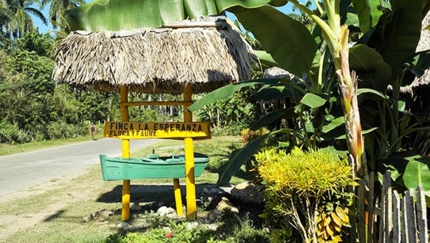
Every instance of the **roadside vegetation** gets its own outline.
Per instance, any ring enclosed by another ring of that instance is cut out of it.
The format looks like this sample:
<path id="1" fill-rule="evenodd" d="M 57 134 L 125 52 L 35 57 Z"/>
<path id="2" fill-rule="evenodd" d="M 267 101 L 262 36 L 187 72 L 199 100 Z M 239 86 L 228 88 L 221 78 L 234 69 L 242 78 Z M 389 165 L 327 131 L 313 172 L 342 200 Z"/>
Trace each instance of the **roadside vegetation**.
<path id="1" fill-rule="evenodd" d="M 91 140 L 91 135 L 86 135 L 88 136 L 82 136 L 73 138 L 61 139 L 57 139 L 41 141 L 38 142 L 36 141 L 30 143 L 16 144 L 10 145 L 12 144 L 5 144 L 7 143 L 0 144 L 0 156 L 21 153 L 26 152 L 58 146 L 65 145 L 73 143 L 87 141 Z M 98 134 L 97 136 L 96 134 L 96 139 L 100 139 L 104 137 L 100 134 Z"/>

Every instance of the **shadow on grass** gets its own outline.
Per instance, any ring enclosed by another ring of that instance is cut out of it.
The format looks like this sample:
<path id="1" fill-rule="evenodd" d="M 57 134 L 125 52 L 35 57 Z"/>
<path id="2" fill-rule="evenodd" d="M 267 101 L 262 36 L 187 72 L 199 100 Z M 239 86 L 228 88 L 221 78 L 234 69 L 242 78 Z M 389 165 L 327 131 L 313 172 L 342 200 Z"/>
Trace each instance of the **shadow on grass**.
<path id="1" fill-rule="evenodd" d="M 154 185 L 150 184 L 146 185 L 131 185 L 130 192 L 130 201 L 143 203 L 147 202 L 164 202 L 166 206 L 170 202 L 174 202 L 174 192 L 173 181 L 170 185 L 166 183 L 162 185 Z M 99 202 L 110 203 L 114 203 L 121 202 L 122 194 L 122 185 L 118 185 L 110 191 L 99 196 L 96 201 Z M 205 188 L 209 190 L 217 186 L 215 184 L 205 183 L 201 184 L 196 184 L 196 189 L 197 197 L 198 199 L 198 194 L 202 192 Z M 186 189 L 185 185 L 181 185 L 180 187 L 183 200 L 183 205 L 186 201 L 184 199 L 186 193 Z"/>
<path id="2" fill-rule="evenodd" d="M 61 216 L 62 214 L 66 212 L 66 210 L 58 210 L 57 212 L 47 217 L 42 221 L 47 222 L 49 222 L 55 220 Z"/>

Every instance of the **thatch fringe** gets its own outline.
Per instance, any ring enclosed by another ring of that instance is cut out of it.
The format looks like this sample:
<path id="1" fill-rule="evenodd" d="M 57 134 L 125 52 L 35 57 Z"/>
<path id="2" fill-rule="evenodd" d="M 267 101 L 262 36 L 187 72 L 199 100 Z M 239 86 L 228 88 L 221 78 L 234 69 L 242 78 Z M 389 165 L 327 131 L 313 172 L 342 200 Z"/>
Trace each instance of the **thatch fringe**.
<path id="1" fill-rule="evenodd" d="M 258 61 L 251 48 L 231 25 L 226 25 L 225 29 L 218 30 L 214 27 L 174 28 L 164 28 L 122 32 L 88 32 L 78 31 L 70 33 L 57 48 L 53 78 L 57 83 L 68 83 L 74 85 L 83 85 L 96 89 L 104 91 L 118 90 L 120 85 L 127 85 L 130 91 L 150 93 L 168 93 L 177 94 L 182 93 L 183 83 L 193 83 L 193 93 L 208 92 L 232 82 L 250 79 L 253 65 Z"/>
<path id="2" fill-rule="evenodd" d="M 276 67 L 270 67 L 272 68 L 265 69 L 263 74 L 263 78 L 286 78 L 293 79 L 294 77 L 294 75 L 287 71 L 283 69 Z"/>
<path id="3" fill-rule="evenodd" d="M 417 78 L 415 78 L 413 82 L 409 85 L 405 87 L 401 87 L 400 92 L 404 94 L 410 94 L 411 96 L 415 96 L 414 95 L 415 90 L 420 88 L 421 87 L 427 86 L 427 88 L 430 84 L 430 73 L 428 68 L 421 77 Z M 416 51 L 416 52 L 425 51 L 430 49 L 430 35 L 429 31 L 423 30 L 422 30 L 420 35 L 420 39 L 417 46 Z M 430 12 L 428 12 L 422 21 L 422 28 L 424 28 L 430 25 Z"/>

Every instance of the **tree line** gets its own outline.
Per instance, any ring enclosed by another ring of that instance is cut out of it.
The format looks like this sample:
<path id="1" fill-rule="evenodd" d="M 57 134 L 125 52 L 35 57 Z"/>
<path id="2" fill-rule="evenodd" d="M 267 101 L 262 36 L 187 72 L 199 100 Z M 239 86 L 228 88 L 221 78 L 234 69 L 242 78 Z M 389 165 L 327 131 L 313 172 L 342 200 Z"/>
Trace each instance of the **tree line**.
<path id="1" fill-rule="evenodd" d="M 79 136 L 88 133 L 88 123 L 106 120 L 108 113 L 108 106 L 110 99 L 115 99 L 115 94 L 94 92 L 81 88 L 64 85 L 56 85 L 51 78 L 53 67 L 53 59 L 52 52 L 54 39 L 48 34 L 41 34 L 34 30 L 25 34 L 21 37 L 9 39 L 0 49 L 0 143 L 21 143 Z"/>

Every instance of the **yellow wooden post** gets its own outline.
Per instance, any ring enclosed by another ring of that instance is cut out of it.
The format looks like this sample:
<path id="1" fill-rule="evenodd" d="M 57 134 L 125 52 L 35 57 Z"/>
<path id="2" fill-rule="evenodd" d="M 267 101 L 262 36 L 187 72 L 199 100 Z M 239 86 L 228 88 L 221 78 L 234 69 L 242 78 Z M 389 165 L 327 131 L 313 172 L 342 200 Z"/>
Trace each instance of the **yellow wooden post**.
<path id="1" fill-rule="evenodd" d="M 123 180 L 122 195 L 122 206 L 121 219 L 122 221 L 126 221 L 129 219 L 130 215 L 130 180 Z M 122 139 L 122 157 L 125 158 L 130 158 L 130 139 Z M 129 120 L 128 106 L 121 106 L 121 118 L 123 122 L 128 122 Z M 121 102 L 127 102 L 128 100 L 128 90 L 127 86 L 123 85 L 120 90 L 121 100 Z"/>
<path id="2" fill-rule="evenodd" d="M 177 215 L 181 216 L 185 213 L 183 213 L 182 202 L 182 197 L 180 187 L 179 179 L 178 178 L 174 178 L 176 179 L 173 179 L 174 187 L 174 192 L 175 200 Z"/>
<path id="3" fill-rule="evenodd" d="M 185 160 L 186 182 L 186 193 L 187 209 L 186 213 L 188 219 L 194 220 L 197 218 L 196 199 L 195 179 L 194 166 L 194 147 L 192 138 L 184 138 Z M 184 101 L 192 101 L 192 84 L 184 84 Z M 184 105 L 184 123 L 192 123 L 192 113 L 187 110 L 188 105 Z"/>

